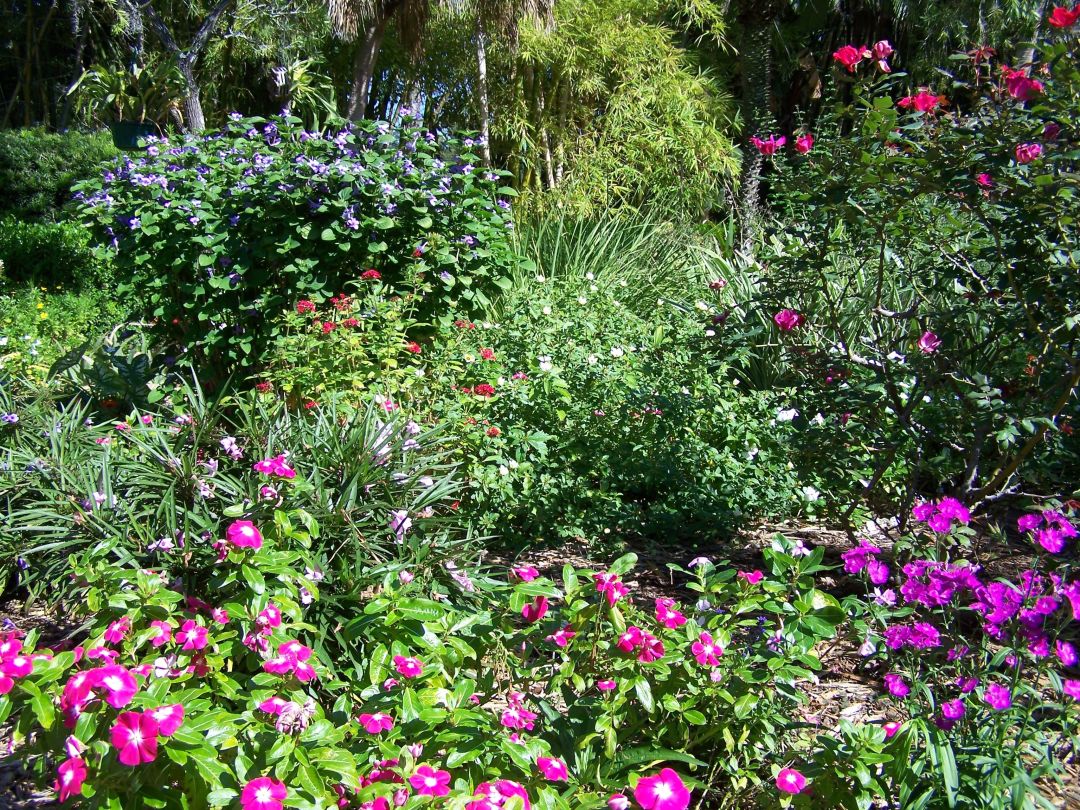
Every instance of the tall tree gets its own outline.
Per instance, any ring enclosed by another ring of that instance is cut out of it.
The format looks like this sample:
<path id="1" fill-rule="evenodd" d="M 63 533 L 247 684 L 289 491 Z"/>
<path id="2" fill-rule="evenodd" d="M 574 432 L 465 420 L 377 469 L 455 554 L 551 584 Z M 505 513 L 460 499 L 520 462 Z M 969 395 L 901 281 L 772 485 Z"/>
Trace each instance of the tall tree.
<path id="1" fill-rule="evenodd" d="M 140 9 L 145 13 L 149 25 L 168 53 L 174 58 L 186 84 L 187 94 L 183 101 L 184 114 L 186 128 L 191 132 L 199 132 L 205 129 L 205 118 L 202 107 L 200 86 L 194 71 L 198 62 L 226 10 L 233 4 L 236 0 L 218 0 L 199 25 L 189 45 L 185 48 L 180 47 L 168 26 L 149 1 L 135 8 Z"/>

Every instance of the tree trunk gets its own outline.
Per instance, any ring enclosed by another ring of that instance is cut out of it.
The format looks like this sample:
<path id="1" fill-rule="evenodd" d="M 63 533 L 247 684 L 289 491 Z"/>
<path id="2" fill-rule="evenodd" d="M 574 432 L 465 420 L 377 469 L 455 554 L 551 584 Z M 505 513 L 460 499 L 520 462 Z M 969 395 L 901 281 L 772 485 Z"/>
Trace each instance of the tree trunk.
<path id="1" fill-rule="evenodd" d="M 178 65 L 185 82 L 187 93 L 182 102 L 186 129 L 190 133 L 197 133 L 205 130 L 205 120 L 201 102 L 201 91 L 194 73 L 193 59 L 187 54 L 181 54 L 178 60 Z"/>
<path id="2" fill-rule="evenodd" d="M 380 16 L 366 25 L 354 61 L 352 90 L 347 113 L 349 119 L 355 121 L 363 119 L 367 113 L 370 87 L 377 58 L 389 19 L 389 16 Z"/>
<path id="3" fill-rule="evenodd" d="M 1032 44 L 1020 52 L 1018 63 L 1019 68 L 1030 74 L 1032 68 L 1035 60 L 1037 45 L 1042 35 L 1042 31 L 1043 21 L 1047 14 L 1049 4 L 1049 0 L 1041 0 L 1038 6 L 1036 23 L 1032 37 Z"/>
<path id="4" fill-rule="evenodd" d="M 82 13 L 82 0 L 70 0 L 71 10 L 71 30 L 75 45 L 73 59 L 71 79 L 68 84 L 68 91 L 65 96 L 58 122 L 58 129 L 64 132 L 68 127 L 70 122 L 73 100 L 70 92 L 82 74 L 83 70 L 83 55 L 87 36 L 88 26 L 83 24 Z"/>
<path id="5" fill-rule="evenodd" d="M 477 89 L 477 102 L 480 127 L 479 128 L 481 143 L 481 156 L 485 165 L 490 165 L 491 161 L 489 117 L 490 113 L 489 105 L 486 48 L 486 35 L 483 29 L 482 23 L 478 15 L 477 21 L 476 40 L 476 48 L 478 72 Z"/>
<path id="6" fill-rule="evenodd" d="M 757 15 L 753 15 L 744 21 L 745 43 L 741 56 L 742 106 L 747 138 L 754 135 L 767 135 L 772 128 L 773 120 L 771 109 L 771 37 L 772 19 Z M 741 248 L 750 253 L 756 235 L 759 230 L 763 209 L 760 186 L 765 157 L 745 143 L 737 207 Z"/>

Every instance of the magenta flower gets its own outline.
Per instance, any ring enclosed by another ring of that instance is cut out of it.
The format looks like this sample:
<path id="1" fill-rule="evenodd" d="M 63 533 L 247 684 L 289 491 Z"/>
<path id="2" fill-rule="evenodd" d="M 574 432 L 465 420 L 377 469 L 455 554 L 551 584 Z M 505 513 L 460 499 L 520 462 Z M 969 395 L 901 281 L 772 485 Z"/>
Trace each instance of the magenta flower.
<path id="1" fill-rule="evenodd" d="M 91 670 L 86 673 L 91 687 L 99 688 L 105 690 L 105 700 L 111 707 L 119 709 L 129 704 L 138 688 L 137 680 L 130 672 L 120 665 L 110 664 L 95 670 Z"/>
<path id="2" fill-rule="evenodd" d="M 130 767 L 154 761 L 157 755 L 157 746 L 158 724 L 150 714 L 142 712 L 123 712 L 118 717 L 110 732 L 111 743 L 119 752 L 118 758 L 121 763 Z"/>
<path id="3" fill-rule="evenodd" d="M 634 790 L 634 797 L 638 804 L 645 810 L 685 810 L 689 805 L 691 794 L 675 771 L 669 768 L 665 768 L 656 776 L 640 778 Z"/>
<path id="4" fill-rule="evenodd" d="M 368 734 L 378 734 L 384 731 L 388 731 L 392 729 L 394 725 L 394 720 L 390 715 L 383 713 L 377 713 L 375 714 L 361 714 L 358 719 L 360 723 Z"/>
<path id="5" fill-rule="evenodd" d="M 630 805 L 630 800 L 623 794 L 617 793 L 611 795 L 607 801 L 608 810 L 627 810 Z"/>
<path id="6" fill-rule="evenodd" d="M 925 354 L 934 354 L 940 347 L 943 343 L 937 335 L 930 331 L 926 331 L 919 339 L 917 343 L 919 350 Z"/>
<path id="7" fill-rule="evenodd" d="M 755 585 L 761 582 L 764 575 L 760 570 L 755 570 L 750 572 L 744 572 L 740 571 L 736 577 L 743 579 L 750 585 Z"/>
<path id="8" fill-rule="evenodd" d="M 546 637 L 546 640 L 554 642 L 558 647 L 563 648 L 567 647 L 569 643 L 576 635 L 576 633 L 569 624 L 561 629 Z"/>
<path id="9" fill-rule="evenodd" d="M 65 802 L 68 798 L 80 796 L 87 774 L 86 763 L 79 757 L 71 757 L 63 762 L 58 768 L 58 776 L 54 785 L 54 789 L 58 794 L 59 802 Z"/>
<path id="10" fill-rule="evenodd" d="M 675 608 L 675 600 L 667 597 L 661 597 L 656 599 L 655 606 L 655 613 L 657 622 L 665 627 L 669 629 L 675 629 L 686 624 L 686 618 L 680 611 Z"/>
<path id="11" fill-rule="evenodd" d="M 596 586 L 597 592 L 604 595 L 610 606 L 614 606 L 619 600 L 628 593 L 628 589 L 618 576 L 605 572 L 601 572 L 593 575 Z"/>
<path id="12" fill-rule="evenodd" d="M 117 644 L 123 641 L 130 629 L 130 621 L 126 616 L 109 624 L 104 634 L 104 640 L 108 643 L 113 644 Z"/>
<path id="13" fill-rule="evenodd" d="M 228 526 L 226 533 L 226 540 L 235 547 L 242 548 L 250 548 L 254 550 L 261 548 L 263 540 L 262 535 L 251 521 L 237 520 Z"/>
<path id="14" fill-rule="evenodd" d="M 247 782 L 242 791 L 240 801 L 243 810 L 283 810 L 284 802 L 288 794 L 287 786 L 282 782 L 265 776 L 253 779 Z"/>
<path id="15" fill-rule="evenodd" d="M 603 691 L 611 691 L 615 689 L 617 685 L 615 680 L 601 680 L 596 683 L 598 690 Z"/>
<path id="16" fill-rule="evenodd" d="M 883 729 L 885 732 L 887 739 L 891 738 L 901 730 L 903 723 L 899 721 L 891 721 L 883 724 Z"/>
<path id="17" fill-rule="evenodd" d="M 408 780 L 418 795 L 427 795 L 439 797 L 448 795 L 451 775 L 447 770 L 436 771 L 430 766 L 425 764 L 418 767 L 415 773 Z"/>
<path id="18" fill-rule="evenodd" d="M 1002 711 L 1011 707 L 1012 703 L 1012 698 L 1010 690 L 1006 687 L 1000 684 L 988 684 L 983 696 L 986 703 L 992 708 L 997 711 Z"/>
<path id="19" fill-rule="evenodd" d="M 561 759 L 549 757 L 538 757 L 537 762 L 537 766 L 544 778 L 550 781 L 567 781 L 569 777 L 567 766 Z"/>
<path id="20" fill-rule="evenodd" d="M 1073 699 L 1073 700 L 1080 701 L 1080 680 L 1071 679 L 1063 680 L 1063 693 Z"/>
<path id="21" fill-rule="evenodd" d="M 168 622 L 156 620 L 151 622 L 151 630 L 150 641 L 153 647 L 158 648 L 171 641 L 172 636 L 172 627 Z"/>
<path id="22" fill-rule="evenodd" d="M 525 605 L 522 609 L 521 613 L 526 622 L 531 624 L 540 621 L 548 613 L 549 603 L 547 597 L 541 596 L 536 596 L 534 601 Z"/>
<path id="23" fill-rule="evenodd" d="M 286 458 L 285 454 L 281 454 L 272 458 L 260 461 L 253 465 L 253 470 L 263 474 L 271 475 L 285 479 L 291 479 L 295 478 L 296 474 L 294 470 L 286 464 Z"/>
<path id="24" fill-rule="evenodd" d="M 868 58 L 872 56 L 872 52 L 863 46 L 854 46 L 849 44 L 840 48 L 832 54 L 834 60 L 843 65 L 849 73 L 854 73 L 859 62 L 864 58 Z"/>
<path id="25" fill-rule="evenodd" d="M 638 653 L 638 660 L 643 663 L 649 663 L 663 657 L 665 653 L 665 649 L 663 644 L 658 638 L 647 632 L 643 631 L 644 637 L 641 648 Z"/>
<path id="26" fill-rule="evenodd" d="M 531 803 L 528 795 L 524 787 L 518 783 L 510 780 L 500 780 L 494 783 L 485 782 L 478 785 L 473 794 L 477 800 L 466 805 L 466 810 L 493 810 L 508 804 L 510 800 L 516 798 L 521 800 L 523 810 L 531 810 Z"/>
<path id="27" fill-rule="evenodd" d="M 941 708 L 942 714 L 946 719 L 954 721 L 964 717 L 966 710 L 963 700 L 958 698 L 941 704 Z"/>
<path id="28" fill-rule="evenodd" d="M 902 98 L 897 102 L 897 106 L 904 110 L 913 109 L 922 113 L 932 113 L 940 106 L 948 103 L 947 97 L 941 95 L 937 95 L 929 91 L 924 89 L 913 95 Z"/>
<path id="29" fill-rule="evenodd" d="M 805 789 L 807 781 L 804 775 L 795 769 L 785 768 L 778 772 L 775 782 L 778 790 L 790 794 L 796 794 L 800 793 Z"/>
<path id="30" fill-rule="evenodd" d="M 263 670 L 271 674 L 282 675 L 293 674 L 300 682 L 307 682 L 316 678 L 316 673 L 309 661 L 313 654 L 312 649 L 295 640 L 290 640 L 279 645 L 277 655 L 263 663 Z"/>
<path id="31" fill-rule="evenodd" d="M 519 580 L 523 582 L 529 582 L 534 580 L 540 576 L 539 572 L 534 566 L 518 566 L 510 569 L 511 577 Z"/>
<path id="32" fill-rule="evenodd" d="M 423 665 L 420 659 L 413 657 L 407 657 L 396 654 L 393 658 L 393 663 L 398 673 L 407 678 L 415 678 L 420 676 L 423 671 Z"/>
<path id="33" fill-rule="evenodd" d="M 1042 82 L 1031 78 L 1022 70 L 1016 70 L 1006 67 L 1001 67 L 1007 91 L 1014 99 L 1024 102 L 1029 101 L 1044 91 L 1044 86 Z"/>
<path id="34" fill-rule="evenodd" d="M 691 650 L 695 658 L 700 665 L 710 667 L 715 667 L 719 665 L 719 656 L 723 655 L 723 650 L 718 643 L 716 643 L 710 633 L 704 631 L 699 634 L 699 640 L 692 644 Z"/>
<path id="35" fill-rule="evenodd" d="M 981 186 L 988 189 L 994 187 L 994 181 L 992 176 L 988 173 L 983 172 L 976 176 L 976 182 Z"/>
<path id="36" fill-rule="evenodd" d="M 182 645 L 182 650 L 200 650 L 206 648 L 208 632 L 207 628 L 200 626 L 193 620 L 186 620 L 179 631 L 175 634 L 175 639 L 177 643 Z"/>
<path id="37" fill-rule="evenodd" d="M 888 57 L 894 53 L 894 49 L 890 42 L 886 40 L 881 40 L 874 44 L 872 51 L 872 57 L 876 62 L 879 69 L 885 73 L 890 73 L 891 69 L 887 61 Z"/>
<path id="38" fill-rule="evenodd" d="M 791 331 L 805 323 L 805 316 L 790 309 L 783 309 L 775 314 L 773 319 L 780 330 L 786 332 Z"/>
<path id="39" fill-rule="evenodd" d="M 158 733 L 162 736 L 169 737 L 182 725 L 185 713 L 183 704 L 178 704 L 166 705 L 149 711 L 150 716 L 154 719 L 158 727 Z"/>
<path id="40" fill-rule="evenodd" d="M 910 688 L 899 674 L 889 673 L 884 676 L 884 683 L 887 690 L 893 697 L 906 697 L 910 692 Z"/>
<path id="41" fill-rule="evenodd" d="M 1020 164 L 1028 164 L 1038 159 L 1042 155 L 1043 147 L 1039 143 L 1021 143 L 1016 146 L 1015 151 L 1016 160 Z"/>
<path id="42" fill-rule="evenodd" d="M 750 143 L 763 155 L 770 157 L 776 154 L 786 143 L 786 137 L 771 134 L 765 139 L 755 136 L 750 138 Z"/>
<path id="43" fill-rule="evenodd" d="M 814 136 L 810 133 L 806 133 L 796 138 L 795 143 L 795 151 L 799 154 L 804 155 L 811 151 L 814 144 Z"/>

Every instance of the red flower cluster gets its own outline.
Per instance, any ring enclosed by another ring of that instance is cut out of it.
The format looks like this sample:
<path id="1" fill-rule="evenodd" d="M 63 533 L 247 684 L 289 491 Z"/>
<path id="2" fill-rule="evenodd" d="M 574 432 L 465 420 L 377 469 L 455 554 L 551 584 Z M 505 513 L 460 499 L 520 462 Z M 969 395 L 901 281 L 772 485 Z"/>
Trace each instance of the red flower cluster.
<path id="1" fill-rule="evenodd" d="M 378 270 L 371 268 L 373 269 L 368 269 L 363 272 L 360 277 L 363 280 L 377 280 L 381 279 L 381 274 Z"/>
<path id="2" fill-rule="evenodd" d="M 1057 28 L 1069 28 L 1076 24 L 1080 19 L 1080 2 L 1070 10 L 1065 7 L 1055 7 L 1048 18 L 1050 25 Z"/>
<path id="3" fill-rule="evenodd" d="M 407 351 L 414 354 L 420 354 L 422 350 L 421 346 L 415 341 L 411 341 L 406 344 L 405 349 Z"/>
<path id="4" fill-rule="evenodd" d="M 340 311 L 347 311 L 351 309 L 352 303 L 349 297 L 346 294 L 343 293 L 331 298 L 330 303 L 334 308 Z"/>
<path id="5" fill-rule="evenodd" d="M 494 396 L 495 390 L 493 386 L 487 383 L 480 383 L 474 387 L 473 392 L 476 396 L 487 397 Z"/>
<path id="6" fill-rule="evenodd" d="M 316 308 L 314 302 L 306 299 L 302 299 L 296 305 L 296 310 L 298 314 L 305 314 L 314 312 Z"/>
<path id="7" fill-rule="evenodd" d="M 454 327 L 462 329 L 475 329 L 477 324 L 470 322 L 461 319 L 459 319 L 454 322 Z"/>
<path id="8" fill-rule="evenodd" d="M 948 99 L 943 95 L 936 95 L 924 89 L 914 95 L 905 97 L 901 99 L 897 102 L 897 106 L 903 109 L 913 109 L 919 112 L 926 113 L 931 113 L 935 111 L 938 106 L 944 106 L 948 104 Z"/>
<path id="9" fill-rule="evenodd" d="M 498 427 L 492 426 L 486 431 L 486 435 L 493 438 L 498 436 L 502 433 Z"/>
<path id="10" fill-rule="evenodd" d="M 481 359 L 487 361 L 491 361 L 495 359 L 495 353 L 493 349 L 489 348 L 480 348 L 480 355 Z"/>

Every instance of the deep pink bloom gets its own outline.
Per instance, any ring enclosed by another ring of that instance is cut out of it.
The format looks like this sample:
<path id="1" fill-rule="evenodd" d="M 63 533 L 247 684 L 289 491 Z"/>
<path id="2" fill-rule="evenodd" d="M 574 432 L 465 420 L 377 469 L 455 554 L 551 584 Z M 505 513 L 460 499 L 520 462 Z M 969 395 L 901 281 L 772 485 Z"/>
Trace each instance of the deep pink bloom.
<path id="1" fill-rule="evenodd" d="M 58 768 L 58 776 L 53 788 L 58 794 L 59 802 L 65 802 L 69 798 L 81 795 L 82 787 L 87 775 L 87 769 L 84 761 L 79 757 L 71 757 L 63 762 Z"/>
<path id="2" fill-rule="evenodd" d="M 1012 697 L 1009 689 L 1003 685 L 994 683 L 987 686 L 984 692 L 984 701 L 993 708 L 998 711 L 1002 711 L 1008 709 L 1012 704 Z"/>
<path id="3" fill-rule="evenodd" d="M 804 775 L 795 769 L 785 768 L 778 772 L 775 782 L 778 790 L 790 794 L 797 794 L 802 792 L 806 786 L 806 779 Z"/>
<path id="4" fill-rule="evenodd" d="M 603 594 L 610 605 L 613 606 L 624 596 L 628 593 L 627 587 L 621 582 L 620 578 L 616 575 L 605 572 L 601 572 L 593 575 L 596 586 L 597 592 Z"/>
<path id="5" fill-rule="evenodd" d="M 988 189 L 994 187 L 994 181 L 991 175 L 988 173 L 983 172 L 976 176 L 976 182 L 981 186 Z"/>
<path id="6" fill-rule="evenodd" d="M 518 566 L 510 569 L 511 577 L 519 580 L 523 582 L 529 582 L 534 580 L 540 576 L 539 572 L 534 566 Z"/>
<path id="7" fill-rule="evenodd" d="M 773 320 L 781 331 L 791 331 L 805 323 L 805 316 L 790 309 L 783 309 L 774 315 Z"/>
<path id="8" fill-rule="evenodd" d="M 1063 693 L 1077 701 L 1080 701 L 1080 680 L 1071 679 L 1063 680 Z"/>
<path id="9" fill-rule="evenodd" d="M 242 810 L 283 810 L 283 804 L 288 794 L 287 788 L 283 782 L 265 776 L 253 779 L 247 782 L 242 791 L 240 799 Z"/>
<path id="10" fill-rule="evenodd" d="M 814 144 L 814 136 L 810 133 L 806 133 L 797 137 L 795 143 L 795 151 L 799 154 L 807 154 L 812 148 Z"/>
<path id="11" fill-rule="evenodd" d="M 121 763 L 130 767 L 154 761 L 157 755 L 158 722 L 147 712 L 123 712 L 118 717 L 110 732 L 111 743 L 119 752 L 118 758 Z"/>
<path id="12" fill-rule="evenodd" d="M 172 635 L 172 627 L 168 622 L 156 620 L 151 622 L 151 630 L 150 643 L 156 648 L 168 643 L 171 639 Z"/>
<path id="13" fill-rule="evenodd" d="M 871 52 L 863 46 L 854 46 L 849 44 L 842 47 L 833 53 L 833 59 L 843 65 L 850 73 L 854 73 L 857 65 L 863 59 L 872 56 Z"/>
<path id="14" fill-rule="evenodd" d="M 786 137 L 771 134 L 765 139 L 755 136 L 750 138 L 750 143 L 763 155 L 771 157 L 777 153 L 786 144 Z"/>
<path id="15" fill-rule="evenodd" d="M 408 780 L 418 795 L 427 795 L 439 797 L 447 795 L 449 791 L 449 785 L 451 778 L 451 774 L 445 770 L 436 771 L 430 766 L 425 764 L 418 767 L 415 773 Z"/>
<path id="16" fill-rule="evenodd" d="M 627 810 L 630 805 L 630 800 L 623 794 L 617 793 L 611 795 L 607 801 L 607 803 L 609 810 Z"/>
<path id="17" fill-rule="evenodd" d="M 535 623 L 544 618 L 548 611 L 549 605 L 547 597 L 541 596 L 536 596 L 534 601 L 525 605 L 522 609 L 522 615 L 526 622 L 530 623 Z"/>
<path id="18" fill-rule="evenodd" d="M 655 606 L 655 613 L 657 622 L 665 627 L 669 629 L 675 629 L 686 624 L 686 617 L 676 608 L 674 599 L 666 597 L 661 597 L 656 599 Z"/>
<path id="19" fill-rule="evenodd" d="M 1003 66 L 1002 71 L 1007 91 L 1014 99 L 1025 102 L 1030 100 L 1044 91 L 1043 83 L 1030 77 L 1022 70 L 1015 70 Z"/>
<path id="20" fill-rule="evenodd" d="M 1043 148 L 1039 143 L 1021 143 L 1016 146 L 1015 151 L 1016 160 L 1020 164 L 1028 164 L 1036 160 L 1042 155 Z"/>
<path id="21" fill-rule="evenodd" d="M 740 571 L 737 576 L 751 585 L 755 585 L 761 582 L 764 575 L 760 570 L 755 570 L 750 572 L 746 572 Z"/>
<path id="22" fill-rule="evenodd" d="M 419 658 L 397 655 L 393 657 L 393 663 L 398 673 L 407 678 L 414 678 L 420 676 L 423 671 L 423 665 Z"/>
<path id="23" fill-rule="evenodd" d="M 105 693 L 105 701 L 113 708 L 122 708 L 130 702 L 138 688 L 137 682 L 134 676 L 122 666 L 111 664 L 95 670 L 91 670 L 86 673 L 91 687 L 103 689 Z"/>
<path id="24" fill-rule="evenodd" d="M 643 638 L 641 646 L 638 652 L 638 661 L 645 663 L 649 663 L 653 661 L 658 660 L 664 656 L 665 650 L 663 643 L 656 637 L 647 632 L 643 631 Z"/>
<path id="25" fill-rule="evenodd" d="M 881 40 L 874 44 L 872 51 L 872 57 L 876 62 L 879 69 L 885 73 L 890 73 L 891 69 L 887 61 L 888 57 L 894 53 L 894 49 L 890 42 L 886 40 Z"/>
<path id="26" fill-rule="evenodd" d="M 639 780 L 634 790 L 634 797 L 638 804 L 645 810 L 685 810 L 689 805 L 691 794 L 675 771 L 669 768 L 665 768 L 658 774 L 651 777 L 644 777 Z"/>
<path id="27" fill-rule="evenodd" d="M 554 642 L 559 647 L 563 648 L 567 647 L 569 643 L 576 635 L 576 633 L 569 624 L 561 629 L 546 637 L 546 640 Z"/>
<path id="28" fill-rule="evenodd" d="M 921 90 L 913 95 L 902 98 L 897 102 L 897 106 L 904 110 L 913 109 L 922 113 L 932 113 L 940 106 L 946 105 L 948 101 L 946 97 L 942 95 L 937 95 L 927 90 Z"/>
<path id="29" fill-rule="evenodd" d="M 537 766 L 544 778 L 550 781 L 567 781 L 569 777 L 567 766 L 561 759 L 549 757 L 538 757 L 537 762 Z"/>
<path id="30" fill-rule="evenodd" d="M 919 339 L 917 343 L 919 350 L 925 354 L 934 354 L 940 347 L 942 342 L 936 334 L 930 331 L 926 331 Z"/>
<path id="31" fill-rule="evenodd" d="M 178 704 L 166 705 L 149 711 L 150 716 L 157 722 L 159 735 L 167 737 L 170 736 L 182 725 L 185 712 L 183 704 Z"/>
<path id="32" fill-rule="evenodd" d="M 887 690 L 893 697 L 906 697 L 910 692 L 910 688 L 899 674 L 892 673 L 884 675 L 884 682 Z"/>
<path id="33" fill-rule="evenodd" d="M 207 628 L 200 626 L 193 620 L 186 620 L 179 631 L 175 634 L 175 639 L 177 643 L 182 645 L 182 650 L 200 650 L 205 648 L 207 644 Z"/>
<path id="34" fill-rule="evenodd" d="M 262 460 L 253 465 L 253 470 L 260 473 L 279 477 L 285 479 L 291 479 L 295 478 L 296 473 L 285 461 L 286 457 L 284 453 L 272 458 Z"/>
<path id="35" fill-rule="evenodd" d="M 263 539 L 261 534 L 252 522 L 244 520 L 236 520 L 226 529 L 226 538 L 228 542 L 239 548 L 250 548 L 256 550 L 261 548 Z"/>
<path id="36" fill-rule="evenodd" d="M 1080 17 L 1080 4 L 1077 4 L 1072 10 L 1059 6 L 1054 8 L 1048 18 L 1050 25 L 1057 28 L 1068 28 L 1076 24 Z"/>
<path id="37" fill-rule="evenodd" d="M 892 738 L 903 727 L 903 723 L 899 721 L 891 721 L 883 724 L 883 729 L 885 732 L 887 739 Z"/>
<path id="38" fill-rule="evenodd" d="M 694 656 L 698 663 L 703 666 L 714 667 L 719 665 L 719 656 L 723 654 L 723 650 L 718 643 L 716 643 L 710 633 L 702 631 L 699 636 L 699 640 L 693 643 L 691 649 Z"/>
<path id="39" fill-rule="evenodd" d="M 941 709 L 943 717 L 952 721 L 958 720 L 964 716 L 966 709 L 962 699 L 958 698 L 941 704 Z"/>
<path id="40" fill-rule="evenodd" d="M 104 635 L 104 640 L 108 643 L 113 644 L 117 644 L 123 641 L 130 629 L 130 620 L 126 616 L 109 624 Z"/>
<path id="41" fill-rule="evenodd" d="M 360 723 L 368 734 L 377 734 L 383 731 L 388 731 L 392 729 L 394 725 L 394 719 L 389 715 L 381 712 L 374 714 L 361 714 L 358 719 Z"/>
<path id="42" fill-rule="evenodd" d="M 597 688 L 601 691 L 610 691 L 615 689 L 617 685 L 615 680 L 601 680 L 597 682 Z"/>

